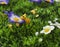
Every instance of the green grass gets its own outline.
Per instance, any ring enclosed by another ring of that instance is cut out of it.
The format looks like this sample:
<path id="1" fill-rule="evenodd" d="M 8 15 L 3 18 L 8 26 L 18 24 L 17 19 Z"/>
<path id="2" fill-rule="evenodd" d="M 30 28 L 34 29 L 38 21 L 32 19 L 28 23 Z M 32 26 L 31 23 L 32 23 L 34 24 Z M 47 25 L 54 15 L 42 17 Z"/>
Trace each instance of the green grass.
<path id="1" fill-rule="evenodd" d="M 59 44 L 60 46 L 60 29 L 56 28 L 55 27 L 55 31 L 54 29 L 50 34 L 47 35 L 43 34 L 38 34 L 40 35 L 36 37 L 35 34 L 35 32 L 38 32 L 36 31 L 40 32 L 42 30 L 43 26 L 48 25 L 48 21 L 51 20 L 52 21 L 57 17 L 59 20 L 60 23 L 60 7 L 59 9 L 60 5 L 60 3 L 58 6 L 55 2 L 54 4 L 44 3 L 39 4 L 39 5 L 35 3 L 32 3 L 27 0 L 23 1 L 25 0 L 10 0 L 9 4 L 7 5 L 0 5 L 0 47 L 60 47 Z M 24 14 L 25 12 L 27 15 L 31 20 L 30 24 L 26 24 L 20 25 L 18 28 L 16 25 L 9 22 L 8 19 L 7 15 L 3 15 L 5 14 L 2 12 L 4 10 L 11 10 L 16 14 L 20 15 L 20 16 Z M 37 18 L 36 19 L 35 15 L 31 14 L 30 10 L 31 12 L 32 9 L 36 9 L 35 8 L 39 9 L 37 10 L 37 14 L 39 14 L 39 17 Z M 39 37 L 40 38 L 43 38 L 43 41 L 42 42 L 38 42 Z M 14 26 L 11 28 L 10 28 L 6 25 L 11 24 Z"/>

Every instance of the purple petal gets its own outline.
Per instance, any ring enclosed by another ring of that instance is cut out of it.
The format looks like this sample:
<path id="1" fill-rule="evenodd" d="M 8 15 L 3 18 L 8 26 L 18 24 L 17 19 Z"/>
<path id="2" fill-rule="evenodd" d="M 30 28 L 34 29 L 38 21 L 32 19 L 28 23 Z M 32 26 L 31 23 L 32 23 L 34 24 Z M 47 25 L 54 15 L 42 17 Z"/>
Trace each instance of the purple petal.
<path id="1" fill-rule="evenodd" d="M 38 2 L 38 3 L 42 1 L 43 0 L 29 0 L 32 2 Z"/>
<path id="2" fill-rule="evenodd" d="M 44 0 L 47 2 L 54 3 L 54 0 Z"/>
<path id="3" fill-rule="evenodd" d="M 21 18 L 17 15 L 16 15 L 11 11 L 4 11 L 4 13 L 8 15 L 9 21 L 9 22 L 14 23 L 21 23 L 19 24 L 25 23 L 25 20 L 21 20 L 20 22 L 16 22 L 13 20 L 11 20 L 12 16 L 18 16 L 16 17 Z"/>
<path id="4" fill-rule="evenodd" d="M 11 11 L 5 11 L 3 12 L 9 16 L 7 17 L 11 17 L 14 13 Z"/>
<path id="5" fill-rule="evenodd" d="M 11 12 L 8 12 L 7 16 L 8 14 L 8 17 L 10 17 L 15 13 Z"/>
<path id="6" fill-rule="evenodd" d="M 14 20 L 9 20 L 9 22 L 13 23 L 17 23 L 22 24 L 26 22 L 23 20 L 19 22 L 15 22 Z"/>
<path id="7" fill-rule="evenodd" d="M 9 3 L 9 0 L 0 0 L 0 5 L 3 1 L 4 2 L 7 4 Z"/>
<path id="8" fill-rule="evenodd" d="M 14 23 L 14 21 L 9 19 L 9 22 Z"/>
<path id="9" fill-rule="evenodd" d="M 19 22 L 20 24 L 25 23 L 25 20 L 21 20 L 23 21 Z"/>
<path id="10" fill-rule="evenodd" d="M 54 0 L 50 0 L 52 1 L 49 3 L 54 3 Z"/>

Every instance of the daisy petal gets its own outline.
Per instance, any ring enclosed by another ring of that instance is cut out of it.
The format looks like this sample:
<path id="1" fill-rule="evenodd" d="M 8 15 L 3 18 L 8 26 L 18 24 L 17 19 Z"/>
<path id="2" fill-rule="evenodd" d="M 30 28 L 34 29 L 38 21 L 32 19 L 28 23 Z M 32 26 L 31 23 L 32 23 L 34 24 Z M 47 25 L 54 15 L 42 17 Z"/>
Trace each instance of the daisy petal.
<path id="1" fill-rule="evenodd" d="M 55 27 L 54 26 L 50 26 L 51 30 L 54 30 Z"/>
<path id="2" fill-rule="evenodd" d="M 44 33 L 44 30 L 43 30 L 41 31 L 40 32 L 40 33 Z"/>

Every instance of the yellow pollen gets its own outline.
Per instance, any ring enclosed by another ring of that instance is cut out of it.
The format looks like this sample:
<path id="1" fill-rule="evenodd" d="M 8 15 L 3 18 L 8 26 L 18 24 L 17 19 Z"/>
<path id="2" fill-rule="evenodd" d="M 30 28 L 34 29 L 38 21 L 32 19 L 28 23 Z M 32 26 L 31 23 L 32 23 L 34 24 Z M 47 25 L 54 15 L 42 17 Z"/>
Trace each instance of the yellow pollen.
<path id="1" fill-rule="evenodd" d="M 19 27 L 19 23 L 16 23 L 16 26 Z"/>
<path id="2" fill-rule="evenodd" d="M 31 10 L 31 13 L 36 14 L 36 11 L 35 10 Z"/>
<path id="3" fill-rule="evenodd" d="M 26 14 L 23 14 L 20 18 L 24 20 L 26 19 Z"/>
<path id="4" fill-rule="evenodd" d="M 28 18 L 26 18 L 25 21 L 28 25 L 30 23 L 30 19 Z"/>
<path id="5" fill-rule="evenodd" d="M 23 14 L 23 17 L 26 17 L 26 14 Z"/>
<path id="6" fill-rule="evenodd" d="M 47 32 L 51 29 L 49 28 L 44 29 L 45 32 Z"/>
<path id="7" fill-rule="evenodd" d="M 1 4 L 7 4 L 5 2 L 1 2 Z"/>
<path id="8" fill-rule="evenodd" d="M 11 28 L 12 26 L 12 24 L 8 24 L 8 27 Z"/>
<path id="9" fill-rule="evenodd" d="M 15 17 L 14 20 L 16 22 L 18 22 L 19 19 Z"/>
<path id="10" fill-rule="evenodd" d="M 24 20 L 27 18 L 22 16 L 20 17 L 23 21 Z"/>
<path id="11" fill-rule="evenodd" d="M 48 2 L 50 2 L 50 0 L 45 0 Z"/>

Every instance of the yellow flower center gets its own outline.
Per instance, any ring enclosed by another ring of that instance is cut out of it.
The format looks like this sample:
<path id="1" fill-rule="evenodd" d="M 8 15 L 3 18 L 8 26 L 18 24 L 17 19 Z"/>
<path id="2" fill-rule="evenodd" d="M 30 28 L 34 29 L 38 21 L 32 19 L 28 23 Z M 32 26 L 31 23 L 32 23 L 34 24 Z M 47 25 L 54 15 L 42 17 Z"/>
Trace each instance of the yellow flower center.
<path id="1" fill-rule="evenodd" d="M 44 29 L 45 32 L 47 32 L 51 29 L 49 28 Z"/>
<path id="2" fill-rule="evenodd" d="M 50 0 L 45 0 L 48 2 L 50 2 Z"/>
<path id="3" fill-rule="evenodd" d="M 24 14 L 23 17 L 26 17 L 26 14 Z"/>
<path id="4" fill-rule="evenodd" d="M 5 2 L 1 2 L 1 4 L 7 4 Z"/>
<path id="5" fill-rule="evenodd" d="M 18 22 L 19 19 L 15 17 L 14 20 L 16 22 Z"/>
<path id="6" fill-rule="evenodd" d="M 23 14 L 20 18 L 24 20 L 26 19 L 26 14 Z"/>
<path id="7" fill-rule="evenodd" d="M 30 19 L 28 18 L 26 18 L 25 21 L 28 25 L 30 23 Z"/>

